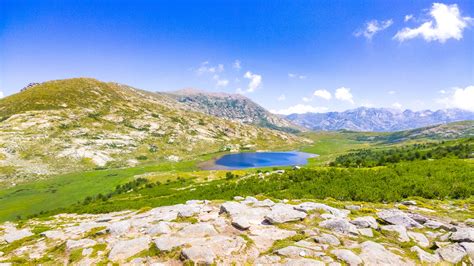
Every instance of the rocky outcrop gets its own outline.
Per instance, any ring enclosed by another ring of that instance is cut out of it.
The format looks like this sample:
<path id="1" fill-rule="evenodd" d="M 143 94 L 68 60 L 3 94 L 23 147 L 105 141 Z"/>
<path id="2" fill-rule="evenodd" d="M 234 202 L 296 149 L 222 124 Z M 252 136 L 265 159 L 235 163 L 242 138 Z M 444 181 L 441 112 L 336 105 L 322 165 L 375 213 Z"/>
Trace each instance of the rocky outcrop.
<path id="1" fill-rule="evenodd" d="M 437 217 L 433 213 L 423 221 L 414 210 L 378 209 L 374 212 L 361 214 L 360 209 L 355 208 L 350 212 L 319 202 L 300 202 L 296 206 L 285 201 L 259 200 L 253 197 L 237 197 L 232 202 L 188 201 L 184 204 L 154 208 L 146 212 L 127 211 L 95 215 L 60 214 L 48 219 L 33 219 L 20 226 L 10 223 L 0 224 L 0 251 L 0 263 L 8 263 L 20 260 L 34 264 L 40 259 L 47 264 L 57 265 L 66 262 L 79 265 L 92 265 L 107 261 L 118 264 L 148 265 L 160 263 L 178 265 L 190 262 L 209 265 L 249 264 L 282 265 L 402 265 L 473 262 L 474 254 L 474 244 L 471 240 L 472 227 L 462 222 L 458 222 L 446 217 Z M 444 225 L 434 228 L 420 226 L 429 222 Z M 40 233 L 34 233 L 37 228 L 50 228 Z M 448 227 L 453 231 L 446 231 Z"/>

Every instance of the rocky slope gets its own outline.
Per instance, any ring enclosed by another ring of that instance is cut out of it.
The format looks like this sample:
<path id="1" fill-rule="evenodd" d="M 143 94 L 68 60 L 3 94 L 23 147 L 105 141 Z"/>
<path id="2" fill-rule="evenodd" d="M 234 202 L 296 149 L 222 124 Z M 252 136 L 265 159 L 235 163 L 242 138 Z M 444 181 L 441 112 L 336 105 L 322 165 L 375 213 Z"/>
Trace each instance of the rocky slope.
<path id="1" fill-rule="evenodd" d="M 441 124 L 458 121 L 469 120 L 474 120 L 474 112 L 471 112 L 458 109 L 452 109 L 433 111 L 427 110 L 415 112 L 410 110 L 401 111 L 382 108 L 370 108 L 362 107 L 356 109 L 339 112 L 318 113 L 292 114 L 286 117 L 286 118 L 294 123 L 312 130 L 339 130 L 344 129 L 358 131 L 394 131 L 418 128 L 437 124 Z"/>
<path id="2" fill-rule="evenodd" d="M 407 201 L 400 204 L 379 204 L 342 202 L 332 201 L 329 205 L 319 202 L 287 201 L 275 202 L 269 199 L 259 200 L 252 197 L 235 197 L 233 201 L 223 203 L 195 200 L 179 205 L 95 215 L 60 214 L 48 219 L 33 219 L 21 224 L 5 223 L 0 225 L 0 263 L 33 263 L 87 265 L 112 262 L 121 264 L 148 265 L 159 263 L 166 265 L 179 265 L 190 262 L 203 264 L 232 265 L 256 264 L 265 265 L 379 265 L 452 264 L 461 263 L 465 265 L 474 263 L 474 220 L 465 218 L 474 215 L 472 207 L 461 202 Z"/>
<path id="3" fill-rule="evenodd" d="M 175 161 L 194 158 L 199 155 L 224 150 L 284 148 L 304 142 L 304 139 L 282 132 L 252 126 L 192 111 L 172 98 L 166 96 L 139 90 L 121 84 L 101 82 L 93 79 L 80 78 L 47 82 L 40 84 L 35 84 L 19 93 L 0 100 L 0 181 L 15 179 L 21 180 L 31 177 L 103 167 L 115 167 L 130 166 L 149 161 Z"/>
<path id="4" fill-rule="evenodd" d="M 293 124 L 287 120 L 269 112 L 265 109 L 246 97 L 238 94 L 217 93 L 213 93 L 192 89 L 186 89 L 166 94 L 176 99 L 181 103 L 196 111 L 219 117 L 268 128 L 289 132 L 297 132 L 302 129 L 302 128 Z"/>

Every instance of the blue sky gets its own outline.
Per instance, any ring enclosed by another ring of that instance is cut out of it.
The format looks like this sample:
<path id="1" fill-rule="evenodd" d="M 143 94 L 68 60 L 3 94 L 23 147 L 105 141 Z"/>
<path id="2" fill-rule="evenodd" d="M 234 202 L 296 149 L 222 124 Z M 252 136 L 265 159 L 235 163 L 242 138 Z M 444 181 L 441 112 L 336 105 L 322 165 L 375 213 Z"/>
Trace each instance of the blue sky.
<path id="1" fill-rule="evenodd" d="M 28 83 L 75 77 L 92 77 L 105 81 L 114 81 L 153 91 L 167 91 L 190 87 L 213 91 L 237 92 L 242 93 L 269 109 L 280 113 L 342 110 L 363 106 L 420 109 L 432 109 L 457 107 L 474 111 L 474 6 L 469 0 L 451 1 L 437 3 L 430 1 L 297 1 L 190 1 L 86 1 L 46 1 L 0 0 L 0 94 L 6 96 L 17 92 Z"/>

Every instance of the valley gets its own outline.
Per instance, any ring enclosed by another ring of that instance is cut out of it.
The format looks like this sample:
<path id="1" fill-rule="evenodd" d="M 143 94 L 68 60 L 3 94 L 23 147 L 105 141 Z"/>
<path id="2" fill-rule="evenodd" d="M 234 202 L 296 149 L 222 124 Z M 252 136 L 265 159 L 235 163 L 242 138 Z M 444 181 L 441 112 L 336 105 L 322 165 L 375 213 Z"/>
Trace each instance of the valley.
<path id="1" fill-rule="evenodd" d="M 116 83 L 109 83 L 87 78 L 48 81 L 34 85 L 17 94 L 0 100 L 0 262 L 19 264 L 95 264 L 126 263 L 143 264 L 161 262 L 176 265 L 185 263 L 228 264 L 260 263 L 265 264 L 331 263 L 368 264 L 472 263 L 472 239 L 474 211 L 474 141 L 473 137 L 474 121 L 469 120 L 394 132 L 332 131 L 309 131 L 269 112 L 244 97 L 191 91 L 175 93 L 152 93 Z M 202 164 L 225 156 L 266 152 L 298 151 L 310 154 L 302 163 L 289 163 L 285 166 L 244 167 L 234 170 L 203 170 Z M 203 246 L 210 246 L 212 253 L 203 252 Z"/>

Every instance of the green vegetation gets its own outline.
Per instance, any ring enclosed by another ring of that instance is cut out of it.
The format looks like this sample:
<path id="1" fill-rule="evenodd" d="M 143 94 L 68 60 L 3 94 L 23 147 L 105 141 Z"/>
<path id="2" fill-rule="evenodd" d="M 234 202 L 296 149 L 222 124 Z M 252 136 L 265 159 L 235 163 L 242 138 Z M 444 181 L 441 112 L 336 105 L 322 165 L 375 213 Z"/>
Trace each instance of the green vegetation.
<path id="1" fill-rule="evenodd" d="M 230 180 L 221 179 L 203 183 L 197 183 L 192 179 L 182 179 L 161 184 L 151 187 L 143 186 L 134 191 L 112 195 L 108 200 L 97 199 L 85 204 L 77 204 L 47 213 L 51 214 L 64 212 L 85 213 L 97 213 L 115 211 L 127 209 L 139 209 L 143 206 L 149 206 L 153 207 L 181 203 L 193 199 L 228 200 L 237 195 L 245 196 L 250 195 L 261 195 L 272 198 L 304 199 L 321 199 L 332 198 L 343 201 L 393 202 L 416 196 L 428 199 L 465 199 L 474 195 L 473 162 L 454 159 L 440 159 L 442 160 L 405 162 L 384 167 L 370 168 L 347 168 L 325 167 L 308 169 L 290 170 L 283 174 L 274 174 L 263 179 L 256 176 Z"/>
<path id="2" fill-rule="evenodd" d="M 358 167 L 370 167 L 379 166 L 406 161 L 423 160 L 447 158 L 452 158 L 465 159 L 474 157 L 474 138 L 469 138 L 469 139 L 446 142 L 434 143 L 416 144 L 395 148 L 381 150 L 367 149 L 361 150 L 344 155 L 338 156 L 335 161 L 330 163 L 331 166 Z"/>

